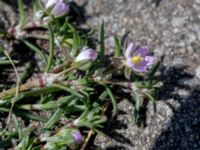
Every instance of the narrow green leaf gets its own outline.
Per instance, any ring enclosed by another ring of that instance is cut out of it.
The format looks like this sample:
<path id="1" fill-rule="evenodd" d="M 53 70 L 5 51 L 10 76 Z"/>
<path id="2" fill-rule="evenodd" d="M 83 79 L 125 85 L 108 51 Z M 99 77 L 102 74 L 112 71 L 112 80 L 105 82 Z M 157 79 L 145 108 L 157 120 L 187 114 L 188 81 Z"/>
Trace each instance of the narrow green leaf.
<path id="1" fill-rule="evenodd" d="M 48 27 L 50 35 L 50 51 L 47 65 L 46 70 L 47 74 L 49 72 L 53 63 L 54 51 L 54 33 L 50 24 L 48 24 Z"/>
<path id="2" fill-rule="evenodd" d="M 132 116 L 132 120 L 134 125 L 136 124 L 139 118 L 140 105 L 142 104 L 140 104 L 141 100 L 141 96 L 140 96 L 138 92 L 137 94 L 137 92 L 133 90 L 133 92 L 135 96 L 134 99 L 135 97 L 135 108 L 134 112 Z"/>
<path id="3" fill-rule="evenodd" d="M 23 28 L 25 21 L 25 14 L 23 0 L 17 0 L 18 4 L 19 16 L 19 24 L 20 28 Z"/>
<path id="4" fill-rule="evenodd" d="M 87 127 L 93 129 L 94 128 L 92 123 L 90 121 L 86 120 L 80 120 L 77 126 L 80 127 Z"/>
<path id="5" fill-rule="evenodd" d="M 73 43 L 72 52 L 72 56 L 76 57 L 75 56 L 77 55 L 80 42 L 80 38 L 76 30 L 74 28 L 73 33 Z"/>
<path id="6" fill-rule="evenodd" d="M 48 129 L 52 128 L 55 123 L 59 120 L 63 112 L 63 109 L 59 108 L 58 108 L 51 118 L 50 118 L 48 122 L 46 123 L 44 128 L 47 129 Z"/>
<path id="7" fill-rule="evenodd" d="M 0 60 L 0 65 L 10 65 L 12 63 L 8 60 Z M 13 63 L 16 64 L 18 63 L 18 61 L 14 60 L 13 59 Z"/>
<path id="8" fill-rule="evenodd" d="M 38 115 L 32 114 L 31 113 L 18 110 L 14 110 L 14 114 L 15 114 L 22 117 L 34 120 L 41 121 L 42 122 L 46 122 L 47 120 L 47 119 L 43 117 Z"/>
<path id="9" fill-rule="evenodd" d="M 150 94 L 146 92 L 147 93 L 143 93 L 152 101 L 154 112 L 155 114 L 157 112 L 156 101 L 154 97 Z"/>
<path id="10" fill-rule="evenodd" d="M 39 48 L 28 41 L 24 39 L 22 41 L 23 43 L 34 51 L 37 53 L 35 54 L 38 54 L 41 59 L 47 64 L 47 60 L 44 53 L 43 53 L 41 49 L 39 49 Z"/>
<path id="11" fill-rule="evenodd" d="M 120 56 L 121 52 L 120 54 L 121 48 L 121 44 L 119 39 L 116 35 L 114 38 L 115 44 L 115 55 L 113 56 L 117 57 L 121 57 Z"/>
<path id="12" fill-rule="evenodd" d="M 52 101 L 54 100 L 48 102 L 44 104 L 33 104 L 32 107 L 33 109 L 40 110 L 44 110 L 55 109 L 59 107 L 63 107 L 61 106 L 65 107 L 73 100 L 76 98 L 73 96 L 67 96 L 62 98 L 61 98 L 57 100 Z M 29 105 L 31 105 L 30 103 Z"/>
<path id="13" fill-rule="evenodd" d="M 98 119 L 94 120 L 93 123 L 94 124 L 101 124 L 107 121 L 107 117 L 105 116 L 99 116 Z"/>
<path id="14" fill-rule="evenodd" d="M 53 86 L 53 85 L 39 89 L 30 91 L 24 92 L 19 93 L 19 95 L 23 95 L 23 97 L 32 97 L 30 96 L 36 97 L 42 94 L 53 93 L 54 92 L 61 91 L 61 89 Z"/>
<path id="15" fill-rule="evenodd" d="M 17 150 L 27 150 L 27 148 L 31 145 L 33 145 L 31 143 L 33 142 L 33 138 L 30 137 L 31 134 L 34 129 L 34 127 L 32 126 L 30 126 L 24 129 L 23 130 L 22 134 L 22 138 L 20 142 L 15 148 Z"/>
<path id="16" fill-rule="evenodd" d="M 32 147 L 32 149 L 30 150 L 41 150 L 41 145 L 37 145 L 39 146 Z"/>
<path id="17" fill-rule="evenodd" d="M 98 49 L 100 53 L 100 64 L 103 65 L 104 59 L 104 53 L 105 49 L 104 40 L 104 21 L 102 20 L 101 24 L 100 24 L 98 36 L 99 48 Z"/>
<path id="18" fill-rule="evenodd" d="M 2 107 L 0 107 L 0 111 L 7 112 L 11 111 L 10 110 L 10 109 Z"/>
<path id="19" fill-rule="evenodd" d="M 22 131 L 16 116 L 15 114 L 12 114 L 13 122 L 14 122 L 16 131 L 18 131 L 18 136 L 20 140 L 22 137 Z"/>
<path id="20" fill-rule="evenodd" d="M 74 95 L 80 98 L 84 98 L 84 96 L 79 93 L 75 90 L 69 88 L 63 85 L 59 84 L 53 84 L 53 86 L 59 88 L 72 94 L 73 95 Z"/>
<path id="21" fill-rule="evenodd" d="M 36 15 L 36 13 L 39 13 L 37 12 L 42 10 L 41 1 L 39 0 L 35 0 L 34 4 L 33 9 L 34 14 Z"/>
<path id="22" fill-rule="evenodd" d="M 104 85 L 109 96 L 111 100 L 113 108 L 113 111 L 112 116 L 115 116 L 117 111 L 117 103 L 115 98 L 112 92 L 108 86 L 106 85 Z"/>
<path id="23" fill-rule="evenodd" d="M 29 76 L 30 78 L 30 76 L 34 70 L 34 68 L 35 62 L 32 60 L 31 60 L 26 64 L 25 68 L 26 68 L 22 75 L 20 75 L 20 79 L 23 84 L 28 78 Z"/>
<path id="24" fill-rule="evenodd" d="M 154 76 L 160 65 L 160 61 L 156 63 L 153 67 L 151 71 L 148 76 L 149 76 L 149 79 L 152 79 Z"/>
<path id="25" fill-rule="evenodd" d="M 132 71 L 133 70 L 127 67 L 125 67 L 124 74 L 127 79 L 130 79 Z"/>
<path id="26" fill-rule="evenodd" d="M 104 91 L 99 97 L 99 99 L 103 101 L 104 99 L 105 101 L 105 99 L 108 95 L 107 91 Z"/>
<path id="27" fill-rule="evenodd" d="M 137 81 L 133 83 L 137 86 L 135 87 L 142 88 L 152 88 L 152 84 L 153 86 L 152 82 L 154 81 L 141 81 L 137 82 Z"/>

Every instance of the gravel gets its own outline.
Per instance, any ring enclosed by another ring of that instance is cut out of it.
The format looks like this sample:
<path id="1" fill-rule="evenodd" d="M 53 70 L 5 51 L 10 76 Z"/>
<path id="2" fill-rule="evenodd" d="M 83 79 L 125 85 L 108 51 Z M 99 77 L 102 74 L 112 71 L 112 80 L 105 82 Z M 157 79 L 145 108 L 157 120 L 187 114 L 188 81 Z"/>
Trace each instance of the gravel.
<path id="1" fill-rule="evenodd" d="M 85 9 L 86 23 L 83 25 L 89 28 L 97 29 L 101 19 L 104 19 L 106 30 L 106 49 L 114 46 L 108 42 L 112 40 L 112 36 L 117 35 L 141 46 L 148 46 L 157 58 L 163 60 L 160 68 L 161 80 L 164 86 L 162 91 L 157 99 L 157 114 L 155 115 L 151 104 L 149 103 L 146 108 L 146 114 L 144 114 L 144 123 L 140 126 L 133 126 L 131 123 L 131 114 L 133 110 L 132 100 L 123 100 L 118 105 L 119 112 L 117 116 L 110 121 L 105 129 L 106 137 L 98 135 L 94 141 L 93 147 L 89 148 L 93 150 L 100 148 L 104 149 L 139 150 L 146 150 L 153 149 L 157 150 L 180 149 L 186 149 L 190 150 L 200 149 L 200 85 L 199 87 L 200 79 L 200 49 L 200 0 L 139 0 L 92 0 L 88 1 L 84 0 L 77 0 L 77 3 Z"/>

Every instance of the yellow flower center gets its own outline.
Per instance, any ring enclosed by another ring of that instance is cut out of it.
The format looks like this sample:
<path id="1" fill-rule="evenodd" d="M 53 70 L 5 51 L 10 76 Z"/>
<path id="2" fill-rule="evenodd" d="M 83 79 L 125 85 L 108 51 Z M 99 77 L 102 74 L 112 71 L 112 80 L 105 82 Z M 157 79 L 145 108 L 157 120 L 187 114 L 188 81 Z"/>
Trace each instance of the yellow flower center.
<path id="1" fill-rule="evenodd" d="M 143 61 L 144 61 L 144 58 L 139 55 L 134 56 L 132 57 L 132 61 L 134 64 L 138 64 Z"/>
<path id="2" fill-rule="evenodd" d="M 56 135 L 61 136 L 65 135 L 64 134 L 64 130 L 62 129 L 60 129 L 57 133 Z"/>

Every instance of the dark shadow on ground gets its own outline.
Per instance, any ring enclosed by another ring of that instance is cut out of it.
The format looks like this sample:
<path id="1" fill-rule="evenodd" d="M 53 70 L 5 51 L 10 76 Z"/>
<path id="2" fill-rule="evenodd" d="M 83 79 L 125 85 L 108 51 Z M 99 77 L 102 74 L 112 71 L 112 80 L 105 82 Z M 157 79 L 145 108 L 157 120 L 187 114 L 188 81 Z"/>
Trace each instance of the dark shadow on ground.
<path id="1" fill-rule="evenodd" d="M 76 4 L 78 3 L 76 3 L 72 1 L 73 2 L 68 3 L 70 4 L 71 11 L 70 9 L 70 19 L 72 23 L 73 21 L 76 25 L 77 26 L 78 26 L 85 23 L 90 16 L 87 16 L 86 13 L 86 9 L 85 11 L 86 6 L 88 3 L 88 1 L 87 1 L 83 4 L 80 6 Z"/>
<path id="2" fill-rule="evenodd" d="M 163 0 L 152 0 L 153 4 L 154 2 L 157 8 L 158 7 L 162 1 Z"/>
<path id="3" fill-rule="evenodd" d="M 194 75 L 190 74 L 185 71 L 187 67 L 183 66 L 178 68 L 174 67 L 168 69 L 164 68 L 161 70 L 162 74 L 162 79 L 164 87 L 163 88 L 163 92 L 160 93 L 160 98 L 163 100 L 173 99 L 179 103 L 181 107 L 176 108 L 175 109 L 173 105 L 169 104 L 173 111 L 173 116 L 167 126 L 158 137 L 152 149 L 155 150 L 195 150 L 200 149 L 200 85 L 191 86 L 194 81 Z M 175 93 L 176 89 L 180 89 L 187 90 L 191 92 L 189 95 L 182 95 L 176 92 Z M 199 83 L 194 83 L 197 84 Z"/>
<path id="4" fill-rule="evenodd" d="M 118 130 L 125 129 L 129 128 L 126 126 L 128 125 L 123 122 L 117 119 L 117 117 L 118 119 L 117 114 L 114 118 L 110 119 L 106 125 L 103 131 L 106 135 L 106 136 L 110 137 L 110 139 L 117 141 L 119 143 L 128 145 L 133 146 L 133 144 L 131 140 L 129 138 L 125 137 L 125 135 L 118 132 L 116 131 Z M 110 146 L 105 148 L 108 150 L 122 150 L 123 148 L 123 150 L 127 149 L 123 146 L 110 144 Z M 91 144 L 89 148 L 91 150 L 96 150 L 100 148 L 100 145 L 95 145 L 94 143 L 94 139 L 96 138 L 93 138 L 92 142 L 91 140 Z M 122 110 L 118 110 L 118 114 L 122 115 L 127 113 Z M 110 115 L 112 115 L 111 113 Z"/>
<path id="5" fill-rule="evenodd" d="M 105 149 L 107 150 L 125 150 L 127 149 L 123 146 L 122 146 L 112 145 L 114 146 L 110 146 Z M 99 150 L 101 148 L 97 146 L 93 146 L 89 149 L 92 150 Z"/>

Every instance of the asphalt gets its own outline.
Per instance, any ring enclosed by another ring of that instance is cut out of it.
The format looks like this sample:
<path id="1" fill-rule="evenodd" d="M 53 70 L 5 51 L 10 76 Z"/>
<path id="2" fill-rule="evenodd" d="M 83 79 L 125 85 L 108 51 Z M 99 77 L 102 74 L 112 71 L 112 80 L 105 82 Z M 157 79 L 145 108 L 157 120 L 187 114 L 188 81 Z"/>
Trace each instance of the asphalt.
<path id="1" fill-rule="evenodd" d="M 117 35 L 122 38 L 141 46 L 147 46 L 158 60 L 162 60 L 158 75 L 163 85 L 162 91 L 157 98 L 157 113 L 155 116 L 150 102 L 144 109 L 144 114 L 143 125 L 134 127 L 131 123 L 131 114 L 133 110 L 132 99 L 123 99 L 118 105 L 119 112 L 117 116 L 110 121 L 105 130 L 107 137 L 99 135 L 97 136 L 91 149 L 93 150 L 100 148 L 104 149 L 123 150 L 167 150 L 171 149 L 176 150 L 200 150 L 200 73 L 200 0 L 124 0 L 76 0 L 81 9 L 85 17 L 82 27 L 87 28 L 97 29 L 99 25 L 100 20 L 104 19 L 106 34 L 106 50 L 113 49 L 113 35 Z"/>

